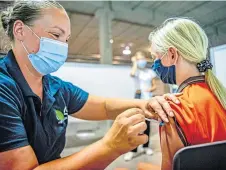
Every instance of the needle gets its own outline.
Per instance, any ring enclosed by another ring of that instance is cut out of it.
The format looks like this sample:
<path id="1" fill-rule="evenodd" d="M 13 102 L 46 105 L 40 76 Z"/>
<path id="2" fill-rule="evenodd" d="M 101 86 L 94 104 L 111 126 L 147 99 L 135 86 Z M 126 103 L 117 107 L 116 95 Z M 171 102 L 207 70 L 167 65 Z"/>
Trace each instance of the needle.
<path id="1" fill-rule="evenodd" d="M 145 118 L 145 120 L 152 122 L 159 123 L 157 120 L 149 119 L 150 118 Z M 162 123 L 161 121 L 159 125 L 161 126 L 165 125 L 164 124 L 163 120 Z"/>
<path id="2" fill-rule="evenodd" d="M 159 121 L 151 119 L 147 118 L 144 119 L 151 122 L 159 123 L 157 122 Z"/>

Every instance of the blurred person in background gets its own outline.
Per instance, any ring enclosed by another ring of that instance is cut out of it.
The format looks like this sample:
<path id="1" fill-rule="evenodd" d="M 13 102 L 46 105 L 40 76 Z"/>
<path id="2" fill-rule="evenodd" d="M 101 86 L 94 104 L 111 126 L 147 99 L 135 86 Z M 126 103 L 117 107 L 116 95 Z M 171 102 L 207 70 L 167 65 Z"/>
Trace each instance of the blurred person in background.
<path id="1" fill-rule="evenodd" d="M 144 99 L 149 100 L 152 96 L 153 98 L 153 91 L 155 91 L 157 87 L 156 86 L 156 76 L 155 72 L 151 69 L 147 68 L 147 62 L 148 62 L 144 52 L 140 51 L 135 54 L 135 55 L 132 59 L 133 67 L 132 65 L 131 75 L 134 79 L 135 83 L 135 99 Z M 133 150 L 124 155 L 124 159 L 125 161 L 129 161 L 133 159 L 132 158 L 136 156 L 138 152 L 138 148 L 136 148 Z M 152 155 L 153 154 L 153 150 L 149 147 L 149 139 L 148 141 L 148 142 L 144 144 L 141 148 L 140 152 L 144 152 L 143 151 L 148 155 Z M 148 137 L 149 138 L 150 138 L 150 132 L 151 128 L 150 125 L 150 121 L 147 121 L 146 119 L 147 128 L 144 132 Z"/>
<path id="2" fill-rule="evenodd" d="M 155 60 L 152 68 L 165 84 L 178 84 L 178 92 L 184 93 L 179 97 L 180 105 L 176 105 L 170 102 L 175 114 L 175 118 L 170 118 L 170 123 L 160 126 L 160 136 L 162 155 L 162 170 L 172 170 L 172 163 L 174 155 L 179 149 L 187 146 L 212 142 L 226 140 L 226 89 L 213 73 L 212 68 L 213 67 L 208 58 L 208 38 L 204 30 L 195 22 L 187 18 L 172 18 L 165 21 L 161 26 L 151 33 L 149 37 L 151 44 L 151 50 L 152 56 Z"/>
<path id="3" fill-rule="evenodd" d="M 66 60 L 68 55 L 68 42 L 71 32 L 70 20 L 65 10 L 58 2 L 45 0 L 35 1 L 29 1 L 19 0 L 14 2 L 13 6 L 2 12 L 1 17 L 2 24 L 6 34 L 9 38 L 11 42 L 12 48 L 4 58 L 0 60 L 0 161 L 0 170 L 15 170 L 15 169 L 28 170 L 32 169 L 39 170 L 43 170 L 52 169 L 56 170 L 83 169 L 96 169 L 100 170 L 106 167 L 119 156 L 133 149 L 139 145 L 147 142 L 148 137 L 142 133 L 146 129 L 145 116 L 156 119 L 159 115 L 163 120 L 168 121 L 165 111 L 172 117 L 172 110 L 169 106 L 164 97 L 156 97 L 149 100 L 133 100 L 113 99 L 95 96 L 91 95 L 77 86 L 53 76 L 51 74 L 60 68 Z M 78 152 L 62 159 L 60 155 L 65 145 L 65 135 L 68 122 L 68 114 L 76 118 L 88 120 L 100 120 L 115 119 L 114 124 L 104 137 L 100 140 Z M 177 98 L 172 95 L 168 95 L 173 101 L 177 102 Z"/>

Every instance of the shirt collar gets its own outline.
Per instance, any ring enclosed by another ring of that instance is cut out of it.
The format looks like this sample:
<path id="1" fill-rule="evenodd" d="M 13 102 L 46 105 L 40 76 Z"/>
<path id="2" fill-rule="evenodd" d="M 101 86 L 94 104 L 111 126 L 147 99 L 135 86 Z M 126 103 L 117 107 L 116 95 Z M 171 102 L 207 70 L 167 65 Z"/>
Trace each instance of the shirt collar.
<path id="1" fill-rule="evenodd" d="M 5 59 L 5 62 L 8 70 L 13 79 L 17 82 L 22 91 L 25 96 L 30 97 L 37 97 L 37 96 L 32 90 L 28 84 L 22 73 L 18 64 L 15 58 L 14 54 L 12 50 L 10 50 L 7 55 Z M 54 96 L 59 89 L 61 85 L 61 83 L 60 82 L 55 80 L 51 75 L 45 75 L 47 76 L 43 76 L 43 86 L 51 96 Z"/>
<path id="2" fill-rule="evenodd" d="M 205 82 L 205 76 L 203 75 L 199 76 L 197 76 L 191 77 L 187 79 L 179 86 L 177 91 L 178 93 L 183 91 L 183 89 L 192 84 L 198 83 L 202 83 Z"/>
<path id="3" fill-rule="evenodd" d="M 62 83 L 61 85 L 62 81 L 58 78 L 55 78 L 49 74 L 45 76 L 44 75 L 43 80 L 44 86 L 49 94 L 49 95 L 53 97 L 61 87 Z"/>

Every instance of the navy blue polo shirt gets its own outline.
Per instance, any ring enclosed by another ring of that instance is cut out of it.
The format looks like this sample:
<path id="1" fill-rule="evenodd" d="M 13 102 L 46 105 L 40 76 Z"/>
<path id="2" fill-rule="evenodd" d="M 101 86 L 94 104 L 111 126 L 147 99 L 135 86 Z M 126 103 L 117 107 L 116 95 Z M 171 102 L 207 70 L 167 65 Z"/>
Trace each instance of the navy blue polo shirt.
<path id="1" fill-rule="evenodd" d="M 65 145 L 65 134 L 68 121 L 68 115 L 69 115 L 78 111 L 83 107 L 86 102 L 88 97 L 88 93 L 70 83 L 65 82 L 58 78 L 50 75 L 43 76 L 43 101 L 41 102 L 40 98 L 35 94 L 33 92 L 26 81 L 17 63 L 12 50 L 10 50 L 6 57 L 0 61 L 0 152 L 6 151 L 25 146 L 30 145 L 33 149 L 40 164 L 60 158 L 60 155 Z"/>

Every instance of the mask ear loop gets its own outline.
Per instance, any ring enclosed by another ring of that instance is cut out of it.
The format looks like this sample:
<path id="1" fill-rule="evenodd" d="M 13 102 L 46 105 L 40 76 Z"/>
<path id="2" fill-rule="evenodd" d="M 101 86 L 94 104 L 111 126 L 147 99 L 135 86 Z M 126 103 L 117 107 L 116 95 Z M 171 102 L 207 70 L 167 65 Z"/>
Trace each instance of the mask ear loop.
<path id="1" fill-rule="evenodd" d="M 163 79 L 163 80 L 168 76 L 169 72 L 169 67 L 166 68 L 168 68 L 167 73 L 166 73 L 164 78 Z M 160 59 L 161 61 L 163 57 L 166 57 L 164 56 L 168 53 L 166 52 Z M 163 70 L 161 73 L 162 75 Z M 168 58 L 167 57 L 167 59 L 168 59 Z M 162 64 L 162 63 L 161 62 L 161 64 Z"/>
<path id="2" fill-rule="evenodd" d="M 29 56 L 29 53 L 23 42 L 24 41 L 20 41 L 23 47 Z"/>
<path id="3" fill-rule="evenodd" d="M 27 28 L 40 40 L 40 38 L 30 27 L 26 25 Z"/>
<path id="4" fill-rule="evenodd" d="M 168 68 L 168 70 L 164 78 L 162 79 L 164 79 L 168 76 L 169 72 L 170 66 L 166 68 Z M 164 57 L 167 52 L 161 57 L 160 61 L 163 57 Z M 177 59 L 173 65 L 174 65 L 175 67 L 176 63 Z M 167 57 L 167 59 L 168 59 L 168 58 Z"/>
<path id="5" fill-rule="evenodd" d="M 40 38 L 30 27 L 26 25 L 27 28 L 40 40 Z M 24 44 L 22 40 L 21 43 L 23 47 L 29 56 L 29 54 L 30 54 Z"/>

